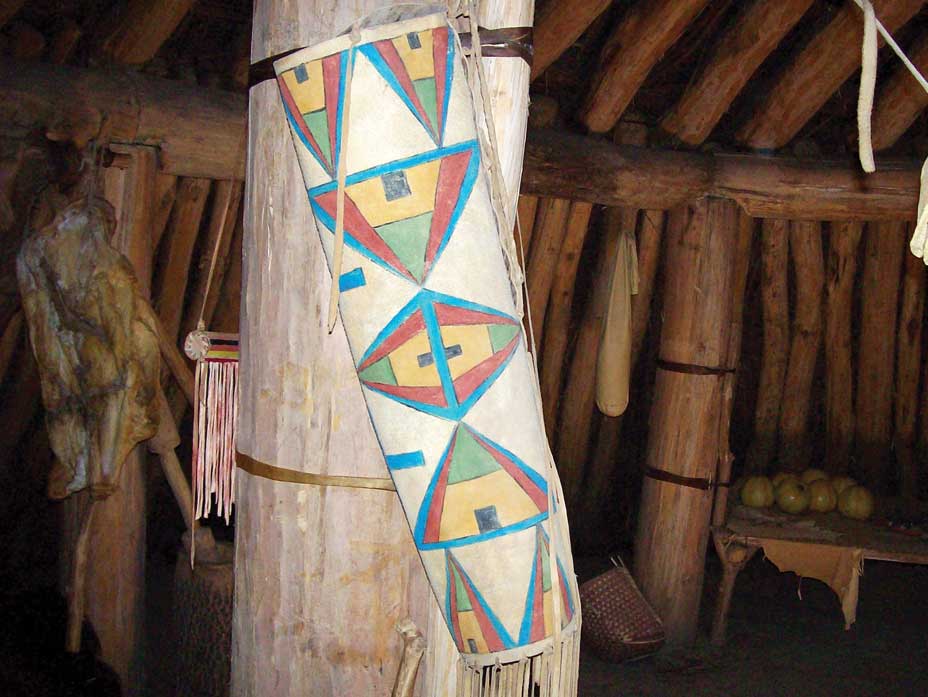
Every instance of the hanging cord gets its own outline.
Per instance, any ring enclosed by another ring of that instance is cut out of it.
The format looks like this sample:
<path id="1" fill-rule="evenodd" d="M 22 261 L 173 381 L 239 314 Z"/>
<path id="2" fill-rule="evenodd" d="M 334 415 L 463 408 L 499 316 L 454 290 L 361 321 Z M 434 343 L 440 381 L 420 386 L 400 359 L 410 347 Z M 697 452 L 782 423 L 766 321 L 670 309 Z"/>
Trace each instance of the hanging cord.
<path id="1" fill-rule="evenodd" d="M 871 117 L 874 99 L 876 79 L 878 50 L 875 12 L 870 0 L 862 0 L 862 7 L 864 15 L 864 28 L 862 46 L 862 64 L 857 115 L 859 136 L 859 157 L 862 168 L 867 173 L 875 172 L 875 166 L 871 138 Z"/>
<path id="2" fill-rule="evenodd" d="M 361 40 L 359 24 L 355 22 L 350 31 L 351 46 L 349 50 L 348 65 L 345 76 L 345 94 L 339 126 L 340 136 L 338 151 L 336 208 L 336 217 L 334 234 L 335 238 L 332 271 L 332 281 L 329 301 L 327 331 L 330 335 L 334 330 L 338 314 L 338 305 L 340 294 L 340 281 L 344 248 L 344 218 L 347 159 L 348 128 L 351 96 L 351 85 L 356 46 Z"/>
<path id="3" fill-rule="evenodd" d="M 913 255 L 924 260 L 928 265 L 928 159 L 925 160 L 920 175 L 920 188 L 916 222 L 910 244 L 910 250 Z M 867 53 L 868 31 L 867 26 L 869 22 L 883 38 L 921 87 L 928 93 L 928 81 L 906 55 L 875 14 L 869 0 L 853 0 L 863 10 L 865 19 L 863 54 Z M 861 134 L 860 140 L 869 140 L 869 118 L 865 132 Z M 860 123 L 861 104 L 866 98 L 861 94 L 858 110 L 858 118 Z M 864 90 L 864 73 L 862 69 L 861 90 Z M 861 161 L 865 171 L 869 171 L 865 162 L 862 155 Z M 872 106 L 872 93 L 869 101 Z M 872 18 L 867 16 L 872 13 Z"/>

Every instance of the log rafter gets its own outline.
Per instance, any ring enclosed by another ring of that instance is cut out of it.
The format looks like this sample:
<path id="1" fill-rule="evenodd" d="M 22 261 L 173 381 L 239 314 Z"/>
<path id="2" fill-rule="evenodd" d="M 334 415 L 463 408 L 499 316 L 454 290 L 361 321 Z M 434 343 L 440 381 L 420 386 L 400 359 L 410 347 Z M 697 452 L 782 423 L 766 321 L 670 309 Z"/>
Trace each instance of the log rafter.
<path id="1" fill-rule="evenodd" d="M 116 63 L 131 65 L 141 65 L 151 60 L 157 53 L 161 47 L 171 36 L 194 4 L 194 0 L 131 0 L 123 14 L 119 17 L 99 43 L 99 55 L 106 60 Z"/>
<path id="2" fill-rule="evenodd" d="M 796 54 L 790 65 L 763 99 L 754 117 L 739 130 L 736 137 L 740 142 L 757 149 L 779 148 L 788 144 L 799 131 L 860 66 L 860 49 L 863 31 L 862 13 L 854 3 L 846 2 L 824 29 Z M 915 15 L 923 4 L 922 0 L 874 0 L 873 4 L 877 15 L 888 31 L 893 32 Z"/>
<path id="3" fill-rule="evenodd" d="M 919 115 L 928 105 L 928 94 L 917 82 L 904 65 L 899 65 L 886 82 L 875 104 L 872 117 L 872 146 L 877 151 L 884 150 L 893 146 L 908 129 Z M 928 33 L 922 36 L 908 53 L 910 59 L 923 74 L 928 70 Z"/>
<path id="4" fill-rule="evenodd" d="M 694 145 L 702 143 L 708 136 L 757 69 L 811 5 L 813 0 L 755 0 L 742 13 L 717 43 L 707 64 L 697 80 L 690 84 L 676 105 L 662 121 L 662 127 L 685 142 Z"/>
<path id="5" fill-rule="evenodd" d="M 531 80 L 537 78 L 553 63 L 578 39 L 594 20 L 612 4 L 612 0 L 584 0 L 580 2 L 549 2 L 535 19 L 534 36 L 534 53 L 531 72 Z"/>

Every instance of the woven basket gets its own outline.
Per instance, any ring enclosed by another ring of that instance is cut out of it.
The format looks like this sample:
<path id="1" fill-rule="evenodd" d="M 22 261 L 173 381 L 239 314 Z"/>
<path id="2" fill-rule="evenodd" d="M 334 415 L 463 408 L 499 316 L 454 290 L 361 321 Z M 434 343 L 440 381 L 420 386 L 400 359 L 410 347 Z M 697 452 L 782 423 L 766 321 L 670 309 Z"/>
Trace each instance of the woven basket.
<path id="1" fill-rule="evenodd" d="M 661 620 L 647 602 L 637 587 L 626 567 L 613 560 L 614 568 L 582 584 L 579 590 L 584 615 L 582 641 L 584 645 L 605 661 L 616 663 L 638 658 L 657 652 L 664 643 L 665 634 Z"/>

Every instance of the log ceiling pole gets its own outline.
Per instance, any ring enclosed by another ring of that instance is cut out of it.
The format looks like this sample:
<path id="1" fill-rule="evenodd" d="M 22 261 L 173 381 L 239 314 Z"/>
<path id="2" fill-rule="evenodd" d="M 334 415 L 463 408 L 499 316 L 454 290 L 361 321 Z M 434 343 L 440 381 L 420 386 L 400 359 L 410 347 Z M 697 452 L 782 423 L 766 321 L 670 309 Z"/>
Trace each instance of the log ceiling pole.
<path id="1" fill-rule="evenodd" d="M 826 162 L 771 156 L 699 153 L 656 150 L 611 144 L 603 140 L 544 129 L 528 131 L 522 182 L 522 194 L 567 198 L 605 205 L 664 210 L 708 194 L 735 199 L 751 217 L 817 220 L 914 220 L 918 196 L 920 163 L 880 161 L 875 174 L 864 175 L 855 161 Z M 163 174 L 223 179 L 244 177 L 244 160 L 240 154 L 245 115 L 245 95 L 182 84 L 146 76 L 76 69 L 44 64 L 23 64 L 0 59 L 0 135 L 20 137 L 41 126 L 56 140 L 75 140 L 81 145 L 102 131 L 104 113 L 108 115 L 106 131 L 111 141 L 159 146 Z"/>
<path id="2" fill-rule="evenodd" d="M 112 24 L 99 44 L 99 56 L 105 60 L 126 65 L 141 65 L 151 60 L 158 52 L 161 47 L 171 36 L 194 4 L 194 0 L 131 0 L 119 18 Z"/>
<path id="3" fill-rule="evenodd" d="M 765 149 L 779 148 L 785 146 L 860 66 L 863 29 L 862 12 L 853 2 L 845 2 L 826 27 L 797 54 L 785 72 L 761 102 L 754 117 L 740 129 L 736 136 L 739 141 L 754 148 Z M 874 0 L 873 4 L 876 14 L 888 31 L 893 32 L 910 19 L 923 6 L 923 0 Z"/>
<path id="4" fill-rule="evenodd" d="M 663 129 L 689 144 L 697 145 L 705 140 L 758 68 L 812 4 L 813 0 L 754 0 L 728 29 L 717 43 L 707 64 L 696 81 L 690 83 L 679 101 L 661 123 Z"/>
<path id="5" fill-rule="evenodd" d="M 533 36 L 534 50 L 531 72 L 531 80 L 536 79 L 569 48 L 577 40 L 596 18 L 612 4 L 612 0 L 582 0 L 571 2 L 548 2 L 536 18 Z"/>
<path id="6" fill-rule="evenodd" d="M 886 80 L 876 101 L 872 115 L 871 128 L 873 149 L 878 151 L 892 147 L 908 129 L 919 115 L 928 105 L 928 93 L 922 88 L 904 65 L 899 64 L 890 77 Z M 909 58 L 923 74 L 928 71 L 928 33 L 920 37 L 914 48 L 908 51 Z"/>
<path id="7" fill-rule="evenodd" d="M 637 3 L 629 9 L 603 48 L 600 67 L 594 74 L 589 95 L 581 109 L 580 120 L 591 132 L 600 133 L 610 131 L 625 111 L 652 68 L 681 35 L 685 29 L 707 4 L 707 0 L 652 0 Z"/>

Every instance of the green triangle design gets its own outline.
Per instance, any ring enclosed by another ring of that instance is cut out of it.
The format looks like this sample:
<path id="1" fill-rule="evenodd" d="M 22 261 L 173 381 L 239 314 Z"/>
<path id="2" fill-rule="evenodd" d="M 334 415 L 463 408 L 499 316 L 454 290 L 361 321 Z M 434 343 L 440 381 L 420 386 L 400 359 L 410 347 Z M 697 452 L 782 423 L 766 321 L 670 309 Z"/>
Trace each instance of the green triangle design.
<path id="1" fill-rule="evenodd" d="M 303 118 L 306 124 L 322 151 L 327 162 L 332 163 L 331 146 L 329 139 L 328 122 L 326 109 L 321 109 L 310 113 L 303 114 Z"/>
<path id="2" fill-rule="evenodd" d="M 488 327 L 491 343 L 492 351 L 495 353 L 507 346 L 513 338 L 519 332 L 519 327 L 515 325 L 507 323 L 508 324 L 490 324 Z"/>
<path id="3" fill-rule="evenodd" d="M 458 429 L 447 482 L 450 485 L 484 476 L 500 469 L 500 465 L 486 449 L 481 446 L 466 428 L 460 427 Z"/>
<path id="4" fill-rule="evenodd" d="M 457 603 L 457 608 L 458 612 L 469 611 L 473 610 L 469 596 L 466 591 L 464 583 L 458 570 L 452 566 L 452 572 L 454 577 L 454 581 L 456 589 Z"/>
<path id="5" fill-rule="evenodd" d="M 437 131 L 438 127 L 436 86 L 434 77 L 418 79 L 413 82 L 414 89 L 427 115 L 434 130 Z"/>
<path id="6" fill-rule="evenodd" d="M 396 255 L 413 276 L 421 282 L 424 273 L 426 249 L 428 244 L 432 218 L 432 213 L 428 212 L 417 216 L 385 224 L 376 228 L 377 233 Z"/>
<path id="7" fill-rule="evenodd" d="M 390 361 L 389 356 L 385 356 L 362 371 L 359 376 L 364 381 L 383 384 L 393 385 L 397 385 L 397 381 Z"/>

